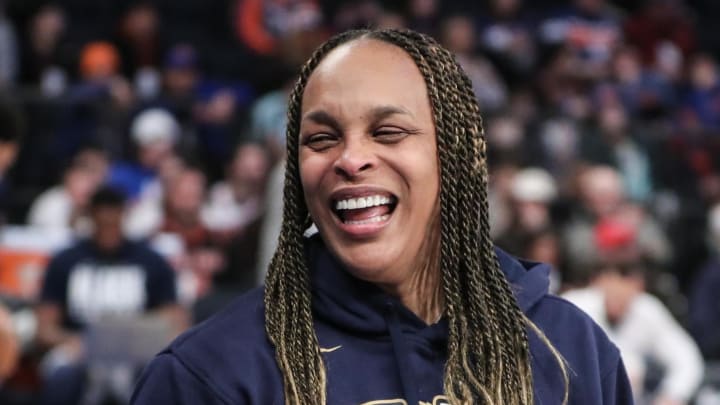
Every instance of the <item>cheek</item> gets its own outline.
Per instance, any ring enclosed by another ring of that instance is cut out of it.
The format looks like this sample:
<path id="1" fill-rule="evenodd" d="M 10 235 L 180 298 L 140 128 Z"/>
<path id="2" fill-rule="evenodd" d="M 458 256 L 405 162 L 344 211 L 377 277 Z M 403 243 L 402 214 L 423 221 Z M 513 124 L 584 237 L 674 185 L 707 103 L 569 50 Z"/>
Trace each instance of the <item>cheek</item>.
<path id="1" fill-rule="evenodd" d="M 404 179 L 408 184 L 410 193 L 408 203 L 417 221 L 417 225 L 429 223 L 432 216 L 438 203 L 440 188 L 440 178 L 437 158 L 429 153 L 423 153 L 410 158 L 406 159 L 407 164 L 402 167 L 402 171 Z"/>
<path id="2" fill-rule="evenodd" d="M 426 170 L 424 176 L 418 178 L 418 182 L 420 185 L 421 200 L 424 206 L 429 207 L 434 206 L 437 198 L 439 198 L 440 182 L 438 173 L 434 170 Z"/>
<path id="3" fill-rule="evenodd" d="M 312 207 L 315 201 L 319 200 L 319 191 L 320 193 L 326 165 L 321 159 L 303 158 L 301 154 L 299 165 L 300 180 L 304 191 L 304 194 L 308 207 Z"/>
<path id="4" fill-rule="evenodd" d="M 435 196 L 439 195 L 440 183 L 440 171 L 435 148 L 433 148 L 426 151 L 418 160 L 414 169 L 414 172 L 420 174 L 416 176 L 416 180 L 422 185 L 421 190 L 427 199 L 434 201 Z"/>

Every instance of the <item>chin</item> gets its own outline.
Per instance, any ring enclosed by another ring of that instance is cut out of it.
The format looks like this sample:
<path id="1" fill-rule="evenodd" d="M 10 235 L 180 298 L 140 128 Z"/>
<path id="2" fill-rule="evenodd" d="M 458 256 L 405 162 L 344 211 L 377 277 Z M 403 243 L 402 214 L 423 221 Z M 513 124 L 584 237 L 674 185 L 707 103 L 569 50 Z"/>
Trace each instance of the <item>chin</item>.
<path id="1" fill-rule="evenodd" d="M 367 243 L 362 246 L 355 246 L 351 247 L 330 245 L 330 249 L 343 265 L 346 270 L 355 277 L 365 281 L 377 283 L 393 283 L 398 276 L 393 269 L 393 264 L 397 264 L 400 261 L 391 259 L 394 255 L 384 253 L 380 247 L 373 243 Z"/>
<path id="2" fill-rule="evenodd" d="M 378 265 L 374 263 L 360 263 L 362 264 L 351 265 L 344 265 L 345 269 L 356 278 L 369 282 L 378 283 L 387 282 L 385 279 L 385 274 L 384 267 Z"/>

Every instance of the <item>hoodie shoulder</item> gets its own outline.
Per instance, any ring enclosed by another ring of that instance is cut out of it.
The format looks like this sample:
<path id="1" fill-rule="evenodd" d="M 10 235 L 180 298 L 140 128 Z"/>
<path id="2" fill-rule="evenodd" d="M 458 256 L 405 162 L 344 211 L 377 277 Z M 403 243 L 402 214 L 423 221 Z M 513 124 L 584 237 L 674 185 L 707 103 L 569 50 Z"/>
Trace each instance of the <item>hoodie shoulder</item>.
<path id="1" fill-rule="evenodd" d="M 572 303 L 560 297 L 547 294 L 528 311 L 527 316 L 552 344 L 565 361 L 570 379 L 569 391 L 571 404 L 632 404 L 632 396 L 619 350 L 610 340 L 602 329 L 586 314 Z M 534 364 L 534 377 L 537 383 L 557 384 L 557 378 L 551 382 L 548 376 L 558 375 L 559 370 L 555 357 L 536 332 L 529 331 L 529 338 Z"/>
<path id="2" fill-rule="evenodd" d="M 496 250 L 500 267 L 511 285 L 519 306 L 533 324 L 528 330 L 533 376 L 541 403 L 561 403 L 565 386 L 557 359 L 542 337 L 546 338 L 563 358 L 570 378 L 569 394 L 570 404 L 594 405 L 625 404 L 632 404 L 632 397 L 622 361 L 618 350 L 605 333 L 587 314 L 568 301 L 549 293 L 549 265 L 519 260 L 497 248 Z M 533 330 L 533 326 L 543 334 Z"/>
<path id="3" fill-rule="evenodd" d="M 571 350 L 578 350 L 577 355 L 594 354 L 595 350 L 602 353 L 602 359 L 597 359 L 602 370 L 612 369 L 619 357 L 619 352 L 610 341 L 602 329 L 586 313 L 570 302 L 549 292 L 549 266 L 545 264 L 520 260 L 499 249 L 495 249 L 502 270 L 512 287 L 516 298 L 521 309 L 534 324 L 541 330 L 564 356 L 566 351 L 571 358 L 573 354 Z M 592 347 L 586 347 L 580 342 L 591 343 Z"/>
<path id="4" fill-rule="evenodd" d="M 589 352 L 597 350 L 601 357 L 599 364 L 601 370 L 608 370 L 614 367 L 619 357 L 619 352 L 603 330 L 591 317 L 575 305 L 567 300 L 558 296 L 548 294 L 536 304 L 527 315 L 548 337 L 562 353 L 574 348 Z M 585 342 L 592 345 L 592 349 L 587 347 L 582 347 L 579 342 Z"/>
<path id="5" fill-rule="evenodd" d="M 202 387 L 202 392 L 211 392 L 223 403 L 282 403 L 278 396 L 282 394 L 282 380 L 274 358 L 274 350 L 266 335 L 264 327 L 263 289 L 257 289 L 238 298 L 224 310 L 182 334 L 149 365 L 144 374 L 152 373 L 167 374 L 172 370 L 176 370 L 172 374 L 180 377 L 179 386 L 193 386 Z"/>

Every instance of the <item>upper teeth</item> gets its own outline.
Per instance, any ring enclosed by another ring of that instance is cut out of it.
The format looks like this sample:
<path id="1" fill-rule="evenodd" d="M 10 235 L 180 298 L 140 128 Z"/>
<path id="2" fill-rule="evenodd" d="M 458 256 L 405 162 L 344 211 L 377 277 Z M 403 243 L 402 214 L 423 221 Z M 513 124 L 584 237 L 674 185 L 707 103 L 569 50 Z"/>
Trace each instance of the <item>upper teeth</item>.
<path id="1" fill-rule="evenodd" d="M 335 208 L 338 210 L 355 209 L 359 209 L 382 205 L 390 203 L 391 201 L 389 197 L 378 195 L 368 196 L 364 197 L 341 200 L 337 201 Z"/>

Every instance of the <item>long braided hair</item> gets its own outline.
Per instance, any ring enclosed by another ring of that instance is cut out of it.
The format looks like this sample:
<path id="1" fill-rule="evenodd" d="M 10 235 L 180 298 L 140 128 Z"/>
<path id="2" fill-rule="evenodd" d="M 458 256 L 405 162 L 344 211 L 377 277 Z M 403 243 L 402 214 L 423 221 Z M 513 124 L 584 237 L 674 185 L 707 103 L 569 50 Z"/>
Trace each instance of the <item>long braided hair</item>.
<path id="1" fill-rule="evenodd" d="M 311 313 L 310 275 L 303 250 L 303 233 L 309 224 L 308 213 L 299 176 L 298 153 L 301 101 L 309 77 L 325 56 L 339 45 L 358 39 L 375 39 L 398 46 L 411 56 L 425 80 L 436 127 L 440 172 L 440 266 L 445 313 L 449 323 L 448 356 L 444 372 L 444 391 L 452 404 L 528 405 L 533 403 L 532 378 L 526 329 L 527 320 L 517 305 L 509 285 L 499 267 L 490 236 L 488 216 L 486 148 L 479 109 L 470 81 L 450 52 L 426 35 L 407 30 L 354 30 L 337 35 L 319 47 L 303 67 L 289 99 L 283 219 L 278 247 L 271 262 L 265 287 L 265 330 L 276 351 L 276 359 L 283 376 L 286 404 L 326 404 L 326 377 Z"/>

